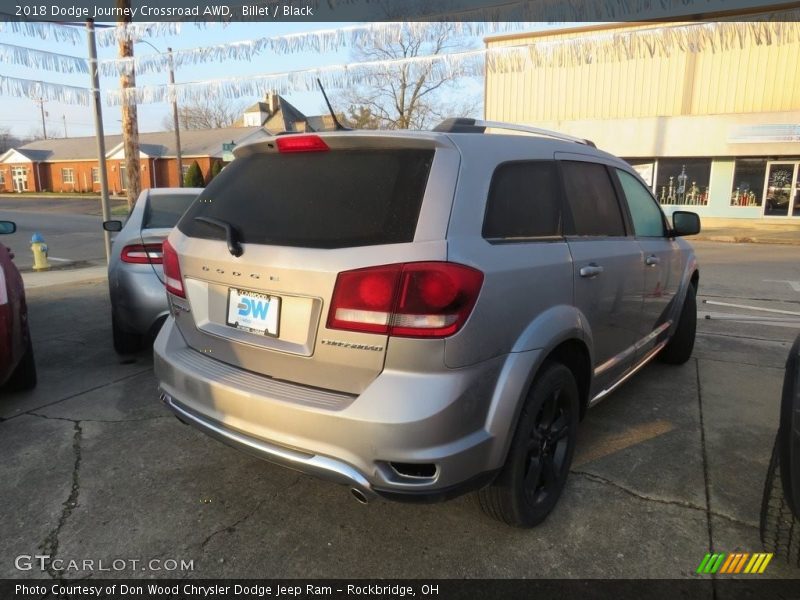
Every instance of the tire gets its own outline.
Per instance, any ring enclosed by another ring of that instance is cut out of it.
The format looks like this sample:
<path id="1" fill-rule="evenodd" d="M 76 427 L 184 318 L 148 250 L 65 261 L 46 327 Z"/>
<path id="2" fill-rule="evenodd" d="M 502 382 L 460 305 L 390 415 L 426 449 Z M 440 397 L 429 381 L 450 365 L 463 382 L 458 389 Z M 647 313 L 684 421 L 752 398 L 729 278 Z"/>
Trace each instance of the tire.
<path id="1" fill-rule="evenodd" d="M 766 478 L 761 508 L 760 523 L 760 533 L 761 541 L 765 549 L 785 558 L 791 564 L 800 567 L 800 520 L 794 516 L 784 495 L 784 488 L 780 472 L 778 440 L 776 438 Z"/>
<path id="2" fill-rule="evenodd" d="M 579 415 L 579 393 L 573 373 L 562 364 L 548 361 L 544 363 L 529 392 L 521 413 L 506 461 L 494 482 L 488 487 L 478 491 L 478 501 L 483 511 L 490 516 L 509 525 L 522 528 L 534 527 L 544 521 L 554 508 L 563 490 L 574 453 Z"/>
<path id="3" fill-rule="evenodd" d="M 119 325 L 116 318 L 112 315 L 112 331 L 114 348 L 117 353 L 123 355 L 132 354 L 137 352 L 142 349 L 142 336 L 122 330 Z"/>
<path id="4" fill-rule="evenodd" d="M 36 387 L 37 381 L 37 374 L 32 341 L 28 333 L 28 344 L 24 355 L 9 379 L 6 385 L 7 389 L 15 391 L 22 391 L 31 390 Z"/>
<path id="5" fill-rule="evenodd" d="M 689 361 L 693 350 L 695 339 L 697 320 L 696 293 L 694 285 L 690 284 L 688 287 L 676 330 L 669 341 L 659 354 L 659 358 L 663 363 L 679 365 Z"/>

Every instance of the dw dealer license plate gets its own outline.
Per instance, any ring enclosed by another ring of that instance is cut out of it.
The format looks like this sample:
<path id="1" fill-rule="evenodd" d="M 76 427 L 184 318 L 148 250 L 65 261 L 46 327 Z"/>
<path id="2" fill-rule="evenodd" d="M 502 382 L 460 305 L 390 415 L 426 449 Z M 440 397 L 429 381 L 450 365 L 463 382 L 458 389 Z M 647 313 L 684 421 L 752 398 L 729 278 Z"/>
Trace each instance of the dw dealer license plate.
<path id="1" fill-rule="evenodd" d="M 279 332 L 280 297 L 263 294 L 234 288 L 230 288 L 228 300 L 227 325 L 254 333 L 277 337 Z"/>

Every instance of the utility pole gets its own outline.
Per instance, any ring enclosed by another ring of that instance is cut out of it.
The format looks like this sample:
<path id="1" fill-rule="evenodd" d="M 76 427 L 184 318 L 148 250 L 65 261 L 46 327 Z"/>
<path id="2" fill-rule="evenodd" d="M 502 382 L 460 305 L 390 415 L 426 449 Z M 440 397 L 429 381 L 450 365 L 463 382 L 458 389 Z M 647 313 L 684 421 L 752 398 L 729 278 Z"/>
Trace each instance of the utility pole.
<path id="1" fill-rule="evenodd" d="M 135 74 L 133 65 L 131 64 L 130 71 L 124 70 L 120 77 L 120 83 L 123 93 L 122 116 L 122 132 L 125 158 L 127 203 L 130 211 L 139 195 L 141 184 L 140 171 L 137 105 L 134 98 L 129 98 L 125 93 L 126 89 L 135 88 Z M 133 42 L 128 36 L 120 36 L 119 49 L 119 58 L 134 58 Z M 131 0 L 117 0 L 116 6 L 122 10 L 131 8 Z M 118 18 L 118 27 L 125 27 L 131 20 L 130 15 Z"/>
<path id="2" fill-rule="evenodd" d="M 47 139 L 46 125 L 45 118 L 46 114 L 44 110 L 44 106 L 45 102 L 44 98 L 40 97 L 33 100 L 40 106 L 42 125 L 43 139 Z"/>
<path id="3" fill-rule="evenodd" d="M 67 128 L 66 117 L 65 115 L 62 115 L 62 117 L 64 128 L 64 138 L 67 138 L 68 136 Z"/>
<path id="4" fill-rule="evenodd" d="M 93 105 L 98 157 L 98 168 L 101 190 L 101 204 L 103 221 L 110 220 L 110 215 L 108 183 L 106 164 L 106 154 L 99 84 L 99 77 L 94 25 L 93 19 L 87 19 L 87 31 L 90 75 L 91 79 L 91 91 L 93 99 Z M 111 251 L 110 233 L 104 230 L 104 240 L 107 262 L 110 261 Z"/>
<path id="5" fill-rule="evenodd" d="M 176 156 L 178 179 L 178 187 L 183 187 L 182 151 L 181 146 L 179 116 L 177 102 L 177 96 L 175 90 L 174 63 L 173 59 L 172 48 L 167 47 L 170 91 L 172 95 L 173 124 L 175 136 Z M 140 43 L 146 44 L 158 53 L 163 54 L 159 49 L 150 42 L 146 40 L 139 40 Z"/>
<path id="6" fill-rule="evenodd" d="M 175 80 L 174 75 L 174 69 L 172 49 L 168 47 L 169 69 L 169 82 L 172 88 L 172 107 L 176 146 L 177 168 L 179 187 L 183 187 L 182 154 L 180 136 L 179 120 L 176 93 L 174 89 Z"/>

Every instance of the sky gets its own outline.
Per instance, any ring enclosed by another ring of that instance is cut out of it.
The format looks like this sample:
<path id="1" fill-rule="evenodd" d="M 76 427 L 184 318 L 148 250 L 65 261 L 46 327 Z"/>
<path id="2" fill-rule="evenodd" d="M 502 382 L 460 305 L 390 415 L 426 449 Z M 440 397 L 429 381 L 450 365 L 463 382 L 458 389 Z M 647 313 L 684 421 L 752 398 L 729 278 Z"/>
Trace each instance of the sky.
<path id="1" fill-rule="evenodd" d="M 176 83 L 230 77 L 263 74 L 351 62 L 351 49 L 344 48 L 336 52 L 320 54 L 313 51 L 275 56 L 264 53 L 249 61 L 233 60 L 182 67 L 175 72 Z M 233 23 L 227 26 L 215 25 L 199 28 L 192 24 L 185 24 L 179 35 L 155 37 L 146 40 L 162 51 L 171 46 L 173 50 L 186 49 L 289 33 L 344 27 L 354 23 L 283 23 Z M 47 137 L 64 137 L 65 125 L 69 137 L 94 135 L 92 108 L 53 102 L 45 102 Z M 39 105 L 31 99 L 0 95 L 0 128 L 9 128 L 14 135 L 27 136 L 41 133 L 41 115 Z M 11 77 L 39 80 L 83 87 L 90 87 L 88 74 L 65 74 L 0 63 L 0 74 Z M 9 44 L 83 57 L 87 55 L 85 41 L 77 45 L 4 32 L 2 42 Z M 171 107 L 166 103 L 139 104 L 139 128 L 141 132 L 164 130 L 164 117 L 171 114 Z M 319 114 L 327 111 L 321 94 L 314 92 L 284 94 L 287 99 L 305 114 Z M 121 128 L 119 106 L 103 106 L 103 121 L 106 134 L 120 133 Z M 459 93 L 472 96 L 482 104 L 483 78 L 465 81 Z M 137 85 L 155 85 L 167 83 L 167 72 L 155 74 L 137 75 Z M 103 47 L 98 46 L 98 59 L 116 58 L 117 46 Z M 135 45 L 136 56 L 156 52 L 153 48 L 141 41 Z M 101 89 L 115 89 L 119 84 L 117 78 L 103 77 L 101 81 Z M 236 101 L 246 106 L 258 100 L 254 97 L 244 97 Z M 476 37 L 470 41 L 475 48 L 483 47 L 482 38 Z M 331 97 L 335 90 L 328 90 Z M 340 111 L 346 107 L 334 107 Z"/>

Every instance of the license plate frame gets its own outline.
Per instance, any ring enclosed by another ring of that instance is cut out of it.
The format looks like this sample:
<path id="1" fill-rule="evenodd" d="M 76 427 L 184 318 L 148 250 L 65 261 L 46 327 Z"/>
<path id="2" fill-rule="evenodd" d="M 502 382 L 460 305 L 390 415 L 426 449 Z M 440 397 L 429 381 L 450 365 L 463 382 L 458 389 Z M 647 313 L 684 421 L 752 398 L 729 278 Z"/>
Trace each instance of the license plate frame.
<path id="1" fill-rule="evenodd" d="M 235 329 L 267 337 L 277 338 L 280 334 L 281 297 L 261 292 L 232 287 L 228 289 L 226 312 L 226 325 Z M 257 314 L 254 316 L 241 312 L 249 307 L 251 314 L 254 310 Z M 264 300 L 267 308 L 262 309 Z M 263 318 L 259 313 L 264 312 Z M 260 325 L 264 325 L 263 330 Z"/>

